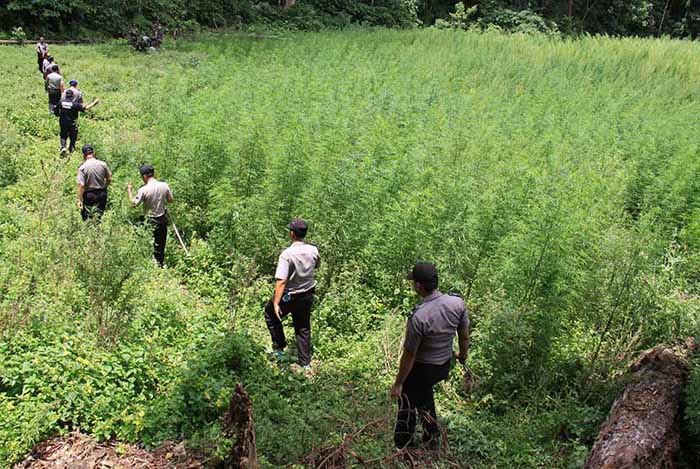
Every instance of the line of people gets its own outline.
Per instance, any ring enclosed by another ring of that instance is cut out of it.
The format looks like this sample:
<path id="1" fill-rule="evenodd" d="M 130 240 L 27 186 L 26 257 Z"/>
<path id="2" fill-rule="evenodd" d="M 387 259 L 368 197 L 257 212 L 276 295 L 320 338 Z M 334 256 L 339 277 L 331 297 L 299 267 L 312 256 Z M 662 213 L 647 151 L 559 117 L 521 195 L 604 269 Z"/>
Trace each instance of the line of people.
<path id="1" fill-rule="evenodd" d="M 443 294 L 438 290 L 438 270 L 431 263 L 416 263 L 407 278 L 422 301 L 407 322 L 404 342 L 398 370 L 389 395 L 399 401 L 393 440 L 398 448 L 415 446 L 416 423 L 419 416 L 423 427 L 423 443 L 433 450 L 439 446 L 440 434 L 434 400 L 434 386 L 447 378 L 453 361 L 466 362 L 469 346 L 469 315 L 464 301 L 458 296 Z M 274 356 L 284 357 L 287 344 L 282 320 L 290 314 L 296 338 L 298 366 L 305 372 L 311 372 L 311 318 L 316 286 L 315 273 L 321 262 L 318 247 L 305 241 L 309 224 L 301 218 L 295 218 L 286 226 L 291 244 L 279 256 L 275 273 L 276 281 L 272 297 L 264 307 L 264 317 L 271 339 Z M 74 79 L 70 81 L 71 88 L 64 90 L 59 67 L 48 54 L 48 47 L 42 37 L 36 47 L 40 70 L 51 69 L 45 76 L 50 110 L 58 109 L 61 125 L 61 152 L 65 153 L 64 128 L 71 141 L 68 151 L 73 152 L 78 135 L 77 113 L 89 110 L 91 106 L 83 106 L 83 97 Z M 153 166 L 143 165 L 139 171 L 144 184 L 134 196 L 131 182 L 127 186 L 127 195 L 132 207 L 143 205 L 147 222 L 152 227 L 154 239 L 154 259 L 163 267 L 168 223 L 167 204 L 175 202 L 168 183 L 156 180 Z M 84 160 L 77 172 L 77 205 L 84 221 L 94 217 L 98 222 L 108 205 L 108 188 L 112 182 L 112 174 L 107 164 L 96 158 L 94 147 L 85 144 L 82 149 Z M 459 351 L 453 352 L 455 335 L 458 339 Z"/>
<path id="2" fill-rule="evenodd" d="M 75 149 L 79 134 L 78 117 L 81 112 L 87 112 L 100 102 L 96 100 L 85 106 L 82 91 L 78 88 L 79 82 L 74 79 L 70 80 L 67 89 L 59 66 L 55 61 L 54 57 L 49 54 L 49 48 L 44 37 L 41 37 L 35 48 L 39 70 L 42 74 L 44 81 L 44 85 L 48 98 L 48 111 L 59 118 L 60 153 L 63 157 L 68 153 L 72 153 Z"/>
<path id="3" fill-rule="evenodd" d="M 60 135 L 60 154 L 73 153 L 78 139 L 78 117 L 81 112 L 86 112 L 99 103 L 98 99 L 86 106 L 77 80 L 70 80 L 67 90 L 59 66 L 49 54 L 49 47 L 43 36 L 36 45 L 37 61 L 39 69 L 43 76 L 48 97 L 49 111 L 59 117 Z M 153 229 L 154 243 L 153 257 L 162 268 L 164 264 L 165 250 L 167 238 L 168 217 L 166 207 L 168 203 L 175 202 L 172 193 L 167 183 L 155 179 L 155 169 L 148 164 L 140 167 L 140 174 L 144 184 L 134 196 L 131 182 L 127 186 L 127 194 L 132 207 L 143 205 L 145 221 Z M 106 162 L 97 159 L 92 145 L 87 144 L 82 147 L 83 161 L 77 171 L 77 206 L 84 222 L 92 218 L 99 222 L 108 205 L 108 188 L 112 182 L 112 174 Z"/>

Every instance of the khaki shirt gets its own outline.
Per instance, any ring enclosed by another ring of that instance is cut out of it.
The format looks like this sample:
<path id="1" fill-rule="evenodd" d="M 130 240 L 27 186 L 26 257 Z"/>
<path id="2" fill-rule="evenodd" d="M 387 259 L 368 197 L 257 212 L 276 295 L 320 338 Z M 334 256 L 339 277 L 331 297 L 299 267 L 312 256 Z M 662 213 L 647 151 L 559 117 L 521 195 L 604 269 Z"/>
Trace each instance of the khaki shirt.
<path id="1" fill-rule="evenodd" d="M 416 354 L 416 362 L 426 364 L 443 365 L 453 357 L 453 343 L 457 330 L 469 327 L 468 313 L 464 301 L 456 296 L 442 294 L 437 290 L 424 298 L 407 323 L 404 345 L 405 349 Z"/>
<path id="2" fill-rule="evenodd" d="M 90 190 L 105 189 L 107 186 L 107 180 L 111 179 L 112 175 L 110 170 L 105 162 L 92 157 L 87 159 L 79 168 L 77 174 L 77 183 L 84 186 L 86 190 Z"/>
<path id="3" fill-rule="evenodd" d="M 52 92 L 60 92 L 60 88 L 63 83 L 63 79 L 61 75 L 55 72 L 52 72 L 46 76 L 46 87 L 47 91 Z"/>
<path id="4" fill-rule="evenodd" d="M 147 183 L 139 189 L 132 201 L 136 207 L 143 202 L 145 215 L 152 218 L 159 218 L 166 214 L 166 207 L 167 199 L 172 197 L 172 193 L 167 183 L 156 180 L 155 177 L 151 177 Z"/>
<path id="5" fill-rule="evenodd" d="M 310 290 L 316 286 L 316 282 L 314 278 L 315 271 L 320 265 L 320 256 L 316 246 L 300 241 L 294 241 L 292 245 L 283 251 L 279 257 L 275 277 L 278 280 L 284 280 L 287 282 L 285 286 L 285 293 L 296 294 L 305 292 Z"/>

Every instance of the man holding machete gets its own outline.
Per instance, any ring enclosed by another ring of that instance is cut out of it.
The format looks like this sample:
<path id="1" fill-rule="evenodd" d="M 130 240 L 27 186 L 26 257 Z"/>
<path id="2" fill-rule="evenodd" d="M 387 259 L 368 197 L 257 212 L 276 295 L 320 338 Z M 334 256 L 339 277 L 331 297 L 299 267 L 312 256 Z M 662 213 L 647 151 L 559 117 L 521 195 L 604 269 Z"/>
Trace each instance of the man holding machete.
<path id="1" fill-rule="evenodd" d="M 93 107 L 99 103 L 98 99 L 86 106 L 79 102 L 73 102 L 74 96 L 72 89 L 68 89 L 63 93 L 63 97 L 55 108 L 54 113 L 59 116 L 60 133 L 61 155 L 65 155 L 67 151 L 71 153 L 75 150 L 75 147 L 78 137 L 79 130 L 78 123 L 79 112 L 87 112 Z M 66 148 L 67 139 L 71 140 L 68 148 Z"/>

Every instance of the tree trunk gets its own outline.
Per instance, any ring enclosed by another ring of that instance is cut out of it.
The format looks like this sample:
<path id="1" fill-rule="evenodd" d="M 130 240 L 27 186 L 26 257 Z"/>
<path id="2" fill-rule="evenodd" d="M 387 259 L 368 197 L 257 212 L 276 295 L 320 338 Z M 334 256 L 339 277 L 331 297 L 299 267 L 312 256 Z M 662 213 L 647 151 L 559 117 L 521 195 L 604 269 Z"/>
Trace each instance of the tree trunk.
<path id="1" fill-rule="evenodd" d="M 629 381 L 620 397 L 615 401 L 584 466 L 584 469 L 676 468 L 680 444 L 680 415 L 679 406 L 688 368 L 688 349 L 693 347 L 690 342 L 688 347 L 673 349 L 660 346 L 646 352 L 630 367 Z"/>
<path id="2" fill-rule="evenodd" d="M 568 3 L 567 14 L 570 19 L 573 15 L 573 0 L 568 0 Z"/>
<path id="3" fill-rule="evenodd" d="M 224 434 L 234 442 L 228 457 L 225 462 L 225 467 L 229 469 L 255 469 L 259 467 L 257 456 L 256 442 L 253 418 L 253 412 L 252 401 L 248 395 L 243 389 L 242 384 L 237 384 L 236 388 L 230 400 L 228 410 L 224 416 L 223 427 Z"/>

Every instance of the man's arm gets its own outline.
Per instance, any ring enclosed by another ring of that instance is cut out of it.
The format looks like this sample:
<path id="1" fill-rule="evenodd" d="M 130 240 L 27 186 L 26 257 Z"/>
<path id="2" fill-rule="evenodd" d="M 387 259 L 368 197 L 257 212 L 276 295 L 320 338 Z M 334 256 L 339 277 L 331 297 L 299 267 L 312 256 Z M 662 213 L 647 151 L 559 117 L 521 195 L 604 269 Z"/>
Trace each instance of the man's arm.
<path id="1" fill-rule="evenodd" d="M 82 210 L 83 206 L 83 197 L 85 186 L 82 184 L 78 184 L 77 191 L 77 204 L 78 208 Z"/>
<path id="2" fill-rule="evenodd" d="M 399 369 L 390 393 L 391 397 L 400 398 L 402 390 L 402 387 L 405 381 L 413 367 L 415 362 L 416 355 L 415 353 L 404 348 L 402 354 L 399 365 Z"/>
<path id="3" fill-rule="evenodd" d="M 132 207 L 136 207 L 138 205 L 137 201 L 136 203 L 132 194 L 132 184 L 130 181 L 127 185 L 127 193 L 129 200 L 130 203 Z"/>
<path id="4" fill-rule="evenodd" d="M 469 327 L 458 329 L 459 349 L 459 353 L 457 356 L 458 361 L 463 364 L 465 363 L 468 356 L 468 352 L 470 344 L 469 331 Z"/>
<path id="5" fill-rule="evenodd" d="M 281 318 L 281 310 L 279 306 L 283 296 L 285 287 L 287 282 L 286 280 L 277 279 L 275 286 L 273 301 L 273 305 L 275 313 L 280 320 Z"/>
<path id="6" fill-rule="evenodd" d="M 65 85 L 63 80 L 61 80 L 60 85 L 60 92 L 62 96 L 65 90 Z"/>
<path id="7" fill-rule="evenodd" d="M 168 192 L 166 196 L 166 199 L 168 203 L 172 203 L 174 202 L 174 198 L 171 191 L 169 189 Z"/>

